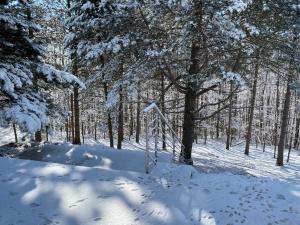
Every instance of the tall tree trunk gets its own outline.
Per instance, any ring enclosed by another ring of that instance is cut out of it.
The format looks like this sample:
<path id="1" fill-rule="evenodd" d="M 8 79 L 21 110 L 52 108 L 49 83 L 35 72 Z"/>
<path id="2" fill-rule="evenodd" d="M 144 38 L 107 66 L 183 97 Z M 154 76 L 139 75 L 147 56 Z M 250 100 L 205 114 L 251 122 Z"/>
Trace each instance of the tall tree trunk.
<path id="1" fill-rule="evenodd" d="M 290 84 L 291 80 L 291 76 L 290 75 L 287 84 L 286 92 L 285 96 L 283 112 L 282 113 L 281 128 L 279 141 L 278 146 L 278 151 L 276 165 L 279 166 L 283 166 L 283 159 L 285 144 L 285 139 L 287 130 L 289 115 L 290 102 L 291 94 Z"/>
<path id="2" fill-rule="evenodd" d="M 136 143 L 139 143 L 140 137 L 141 124 L 140 123 L 140 90 L 138 90 L 137 108 L 136 117 L 136 135 L 135 139 Z"/>
<path id="3" fill-rule="evenodd" d="M 110 147 L 114 148 L 114 141 L 113 134 L 112 121 L 110 112 L 108 112 L 108 116 L 107 123 L 109 135 L 110 145 Z M 107 102 L 108 92 L 108 88 L 107 83 L 104 83 L 104 91 L 105 99 Z"/>
<path id="4" fill-rule="evenodd" d="M 70 97 L 71 105 L 71 120 L 70 127 L 71 125 L 71 130 L 72 144 L 74 141 L 75 134 L 74 129 L 74 101 L 73 94 L 72 92 Z"/>
<path id="5" fill-rule="evenodd" d="M 134 121 L 133 109 L 133 105 L 131 102 L 129 108 L 130 106 L 130 117 L 129 128 L 130 132 L 129 137 L 130 139 L 133 135 Z"/>
<path id="6" fill-rule="evenodd" d="M 216 139 L 219 139 L 220 133 L 220 113 L 217 114 L 216 130 Z M 221 87 L 219 84 L 219 93 L 221 96 Z M 219 102 L 218 107 L 218 109 L 219 111 L 221 106 Z"/>
<path id="7" fill-rule="evenodd" d="M 276 83 L 276 109 L 275 120 L 274 137 L 274 152 L 273 157 L 276 158 L 276 154 L 278 142 L 278 128 L 279 112 L 280 97 L 279 86 L 279 76 Z"/>
<path id="8" fill-rule="evenodd" d="M 84 143 L 84 137 L 85 133 L 84 128 L 84 123 L 82 120 L 81 125 L 81 129 L 82 141 L 83 145 Z"/>
<path id="9" fill-rule="evenodd" d="M 119 94 L 119 108 L 118 112 L 119 110 L 118 121 L 118 137 L 117 148 L 120 149 L 122 148 L 122 143 L 124 135 L 123 122 L 123 100 L 122 87 Z"/>
<path id="10" fill-rule="evenodd" d="M 230 147 L 231 137 L 231 130 L 232 118 L 232 114 L 233 100 L 233 96 L 230 97 L 229 109 L 228 122 L 228 126 L 226 131 L 227 135 L 226 144 L 226 148 L 228 151 Z M 233 91 L 233 81 L 230 81 L 230 93 L 234 92 Z"/>
<path id="11" fill-rule="evenodd" d="M 164 75 L 161 75 L 161 97 L 160 95 L 161 102 L 160 106 L 162 114 L 163 114 L 164 117 L 165 115 L 165 88 L 164 79 Z M 166 129 L 166 125 L 164 121 L 163 120 L 161 125 L 162 127 L 162 149 L 166 150 L 166 134 L 165 136 Z"/>
<path id="12" fill-rule="evenodd" d="M 73 92 L 74 90 L 74 137 L 73 144 L 81 144 L 80 135 L 80 122 L 79 101 L 79 91 L 78 87 L 74 87 Z"/>
<path id="13" fill-rule="evenodd" d="M 94 140 L 97 141 L 97 123 L 95 120 L 94 125 Z"/>
<path id="14" fill-rule="evenodd" d="M 68 131 L 69 126 L 68 119 L 66 119 L 65 128 L 66 136 L 66 140 L 69 141 L 69 129 Z"/>
<path id="15" fill-rule="evenodd" d="M 192 157 L 191 159 L 192 148 L 194 137 L 195 121 L 194 114 L 196 103 L 196 92 L 193 88 L 189 88 L 185 95 L 184 115 L 183 128 L 183 133 L 182 142 L 184 146 L 184 148 L 181 152 L 181 161 L 182 161 L 188 164 L 193 164 Z"/>
<path id="16" fill-rule="evenodd" d="M 254 113 L 255 104 L 257 87 L 257 81 L 259 70 L 259 54 L 257 51 L 256 60 L 254 75 L 254 78 L 251 96 L 249 117 L 249 121 L 246 136 L 246 141 L 245 152 L 243 152 L 247 155 L 249 155 L 249 151 L 251 140 L 252 132 L 252 128 Z"/>
<path id="17" fill-rule="evenodd" d="M 12 124 L 13 128 L 14 136 L 15 140 L 15 144 L 19 143 L 18 142 L 18 138 L 17 134 L 16 125 L 15 123 Z"/>
<path id="18" fill-rule="evenodd" d="M 299 135 L 300 120 L 299 116 L 298 118 L 297 116 L 296 123 L 295 133 L 294 142 L 294 149 L 298 149 L 299 141 L 298 143 Z M 295 113 L 297 113 L 296 111 Z"/>

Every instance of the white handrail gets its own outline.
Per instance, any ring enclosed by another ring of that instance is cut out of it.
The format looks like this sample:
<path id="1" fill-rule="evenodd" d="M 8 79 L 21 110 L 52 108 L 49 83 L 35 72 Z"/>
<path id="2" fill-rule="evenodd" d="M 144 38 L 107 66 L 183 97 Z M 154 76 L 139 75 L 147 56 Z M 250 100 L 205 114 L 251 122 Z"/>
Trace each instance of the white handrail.
<path id="1" fill-rule="evenodd" d="M 155 165 L 157 161 L 158 141 L 160 139 L 158 136 L 158 132 L 159 128 L 158 124 L 161 120 L 167 127 L 170 131 L 170 135 L 172 139 L 172 140 L 167 139 L 173 143 L 171 144 L 167 144 L 172 148 L 173 152 L 172 153 L 173 155 L 172 162 L 176 162 L 176 147 L 178 147 L 179 146 L 175 143 L 178 142 L 180 147 L 179 152 L 179 156 L 183 150 L 184 152 L 184 146 L 174 130 L 173 129 L 168 120 L 162 113 L 158 107 L 155 103 L 152 103 L 144 109 L 143 112 L 145 116 L 146 141 L 145 162 L 145 167 L 146 173 L 149 173 L 150 168 L 151 164 Z M 150 150 L 149 143 L 150 135 L 154 130 L 154 135 L 155 147 L 154 145 L 155 156 L 154 161 L 150 154 Z M 149 116 L 152 111 L 154 112 L 154 118 L 149 124 Z M 167 128 L 161 132 L 166 136 L 166 132 Z M 150 126 L 154 126 L 151 131 L 150 133 Z M 179 158 L 178 161 L 180 160 Z"/>

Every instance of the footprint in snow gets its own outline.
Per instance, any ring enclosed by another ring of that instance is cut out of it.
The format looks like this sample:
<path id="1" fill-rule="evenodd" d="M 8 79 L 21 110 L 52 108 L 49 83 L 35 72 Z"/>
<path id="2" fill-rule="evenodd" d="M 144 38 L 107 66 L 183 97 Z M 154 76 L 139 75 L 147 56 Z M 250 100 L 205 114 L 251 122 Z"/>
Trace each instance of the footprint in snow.
<path id="1" fill-rule="evenodd" d="M 9 194 L 12 196 L 14 196 L 18 195 L 18 192 L 10 192 Z"/>
<path id="2" fill-rule="evenodd" d="M 276 198 L 277 196 L 277 199 L 281 200 L 285 200 L 286 199 L 284 195 L 280 194 L 277 194 Z"/>
<path id="3" fill-rule="evenodd" d="M 34 202 L 29 205 L 34 208 L 36 207 L 39 207 L 41 205 L 39 204 Z"/>
<path id="4" fill-rule="evenodd" d="M 201 190 L 206 194 L 210 194 L 211 193 L 208 189 L 205 188 Z"/>
<path id="5" fill-rule="evenodd" d="M 98 200 L 100 198 L 107 198 L 112 196 L 109 195 L 99 195 L 97 196 Z"/>
<path id="6" fill-rule="evenodd" d="M 75 202 L 75 203 L 79 203 L 83 202 L 89 198 L 83 198 L 85 199 L 81 199 Z"/>
<path id="7" fill-rule="evenodd" d="M 96 219 L 95 217 L 93 221 L 99 221 L 103 218 L 100 217 L 97 217 Z"/>

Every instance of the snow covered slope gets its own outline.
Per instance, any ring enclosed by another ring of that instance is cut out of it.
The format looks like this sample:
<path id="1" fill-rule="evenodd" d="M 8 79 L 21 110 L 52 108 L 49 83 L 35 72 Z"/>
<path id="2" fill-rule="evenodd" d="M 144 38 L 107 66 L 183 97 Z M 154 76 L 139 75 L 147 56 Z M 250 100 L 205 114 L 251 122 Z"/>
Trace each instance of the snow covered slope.
<path id="1" fill-rule="evenodd" d="M 139 225 L 156 224 L 188 225 L 197 224 L 208 225 L 221 224 L 245 224 L 249 225 L 267 224 L 300 225 L 300 184 L 249 176 L 235 175 L 231 173 L 205 174 L 194 173 L 190 179 L 178 173 L 178 170 L 188 171 L 188 168 L 175 168 L 162 168 L 162 173 L 156 172 L 155 176 L 142 173 L 120 171 L 49 163 L 26 160 L 0 158 L 0 225 L 15 224 L 32 224 L 36 225 L 49 224 L 80 225 L 127 225 L 134 224 Z"/>
<path id="2" fill-rule="evenodd" d="M 102 144 L 90 145 L 83 145 L 79 146 L 68 143 L 58 143 L 56 144 L 46 144 L 30 148 L 23 152 L 18 157 L 23 159 L 27 159 L 50 162 L 60 163 L 83 166 L 94 167 L 105 169 L 126 170 L 126 171 L 145 172 L 145 154 L 143 150 L 139 149 L 133 150 L 125 149 L 119 150 L 108 147 Z M 158 162 L 170 162 L 172 156 L 166 152 L 159 152 L 158 157 Z"/>

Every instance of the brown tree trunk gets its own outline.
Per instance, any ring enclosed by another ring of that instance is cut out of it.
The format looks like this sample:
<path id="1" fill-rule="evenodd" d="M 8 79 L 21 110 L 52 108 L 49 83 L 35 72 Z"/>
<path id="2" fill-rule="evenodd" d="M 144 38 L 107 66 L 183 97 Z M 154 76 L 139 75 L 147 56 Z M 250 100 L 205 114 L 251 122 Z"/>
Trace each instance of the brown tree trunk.
<path id="1" fill-rule="evenodd" d="M 257 82 L 259 70 L 259 53 L 257 53 L 256 60 L 254 75 L 254 79 L 253 84 L 250 104 L 249 121 L 246 136 L 246 141 L 245 152 L 243 152 L 247 155 L 249 155 L 249 151 L 251 140 L 252 132 L 252 128 L 254 113 L 255 104 L 257 87 Z"/>
<path id="2" fill-rule="evenodd" d="M 226 131 L 227 135 L 226 144 L 226 148 L 228 151 L 230 147 L 231 137 L 231 131 L 232 117 L 232 113 L 233 101 L 233 97 L 230 97 L 229 109 L 228 122 L 228 126 Z M 230 92 L 233 92 L 233 81 L 230 81 Z"/>
<path id="3" fill-rule="evenodd" d="M 114 141 L 113 134 L 112 121 L 110 112 L 108 112 L 108 116 L 107 123 L 109 135 L 110 145 L 110 147 L 114 148 Z M 107 102 L 108 92 L 108 88 L 107 83 L 104 83 L 104 91 L 105 99 Z"/>
<path id="4" fill-rule="evenodd" d="M 18 140 L 17 133 L 16 126 L 13 122 L 13 133 L 14 131 L 15 144 L 19 143 L 18 142 Z"/>
<path id="5" fill-rule="evenodd" d="M 73 92 L 74 90 L 74 137 L 73 144 L 81 144 L 80 137 L 80 122 L 79 102 L 79 91 L 78 87 L 74 87 Z"/>
<path id="6" fill-rule="evenodd" d="M 161 97 L 160 95 L 161 102 L 160 106 L 162 114 L 163 114 L 164 117 L 165 115 L 165 88 L 164 79 L 164 75 L 161 75 Z M 166 125 L 164 121 L 163 120 L 161 124 L 162 128 L 162 149 L 166 150 L 166 134 L 165 136 L 166 129 Z"/>
<path id="7" fill-rule="evenodd" d="M 71 125 L 71 130 L 72 144 L 74 141 L 75 134 L 74 131 L 74 100 L 73 95 L 72 93 L 70 97 L 71 105 L 71 120 L 70 127 Z"/>
<path id="8" fill-rule="evenodd" d="M 273 157 L 276 158 L 276 154 L 278 142 L 278 126 L 279 110 L 280 99 L 279 84 L 279 76 L 276 83 L 276 89 L 277 87 L 276 94 L 276 109 L 275 120 L 274 137 L 274 152 Z"/>
<path id="9" fill-rule="evenodd" d="M 196 92 L 193 88 L 189 88 L 185 95 L 184 117 L 183 126 L 183 133 L 182 142 L 184 146 L 184 148 L 181 152 L 181 160 L 188 164 L 193 164 L 192 157 L 191 159 L 192 148 L 194 137 L 195 121 L 194 114 L 196 103 Z"/>
<path id="10" fill-rule="evenodd" d="M 97 122 L 94 122 L 94 140 L 97 141 Z"/>
<path id="11" fill-rule="evenodd" d="M 122 90 L 121 88 L 119 95 L 119 107 L 118 112 L 119 110 L 118 119 L 118 137 L 117 148 L 120 149 L 122 148 L 122 143 L 124 135 L 123 124 L 123 97 Z"/>
<path id="12" fill-rule="evenodd" d="M 298 118 L 297 116 L 296 123 L 295 133 L 294 142 L 294 149 L 298 149 L 298 148 L 299 142 L 298 144 L 299 134 L 300 120 L 299 116 Z M 296 111 L 295 113 L 297 113 Z"/>
<path id="13" fill-rule="evenodd" d="M 131 138 L 133 135 L 134 122 L 133 111 L 133 105 L 131 102 L 129 108 L 130 106 L 130 115 L 129 130 L 130 130 L 129 134 L 129 138 Z"/>
<path id="14" fill-rule="evenodd" d="M 285 139 L 287 130 L 289 115 L 290 102 L 291 94 L 290 84 L 291 80 L 291 76 L 290 75 L 287 84 L 286 92 L 285 96 L 283 112 L 282 113 L 281 128 L 279 141 L 278 146 L 278 150 L 276 165 L 279 166 L 283 166 L 283 159 L 285 143 Z"/>
<path id="15" fill-rule="evenodd" d="M 85 133 L 84 128 L 84 124 L 85 123 L 81 122 L 81 129 L 82 141 L 83 145 L 84 143 L 84 137 Z"/>
<path id="16" fill-rule="evenodd" d="M 66 140 L 69 141 L 69 126 L 68 119 L 66 119 L 65 128 L 66 136 Z"/>
<path id="17" fill-rule="evenodd" d="M 141 128 L 140 121 L 140 91 L 138 91 L 137 107 L 136 118 L 136 135 L 135 139 L 136 143 L 139 143 L 140 137 L 140 132 Z"/>

